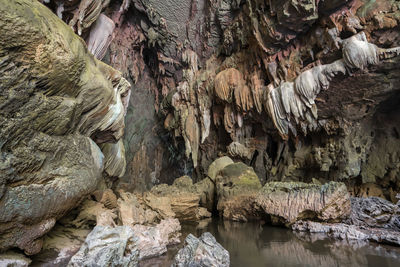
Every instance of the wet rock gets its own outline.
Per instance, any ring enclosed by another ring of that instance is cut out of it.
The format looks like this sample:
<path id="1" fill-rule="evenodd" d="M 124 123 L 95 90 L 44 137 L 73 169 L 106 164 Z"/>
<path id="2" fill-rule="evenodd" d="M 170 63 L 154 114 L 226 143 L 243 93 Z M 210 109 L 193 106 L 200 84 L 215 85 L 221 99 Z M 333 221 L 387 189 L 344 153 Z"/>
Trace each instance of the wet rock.
<path id="1" fill-rule="evenodd" d="M 179 221 L 176 219 L 168 218 L 170 219 L 163 220 L 155 226 L 136 225 L 132 227 L 134 233 L 137 238 L 136 245 L 139 252 L 139 260 L 148 258 L 153 257 L 159 256 L 167 252 L 167 246 L 176 244 L 180 243 L 180 233 L 181 227 Z"/>
<path id="2" fill-rule="evenodd" d="M 358 227 L 341 223 L 334 224 L 326 223 L 322 223 L 310 221 L 298 221 L 292 225 L 292 229 L 296 231 L 307 231 L 311 233 L 323 233 L 328 235 L 334 238 L 352 240 L 350 239 L 361 240 L 368 240 L 368 235 Z"/>
<path id="3" fill-rule="evenodd" d="M 262 208 L 264 212 L 270 215 L 274 220 L 282 222 L 286 224 L 292 224 L 298 220 L 309 219 L 313 219 L 325 221 L 340 221 L 346 218 L 350 215 L 350 197 L 346 187 L 343 183 L 331 182 L 323 185 L 313 184 L 309 184 L 298 182 L 271 182 L 264 185 L 257 197 L 256 202 Z"/>
<path id="4" fill-rule="evenodd" d="M 9 267 L 28 267 L 31 263 L 32 261 L 28 258 L 22 254 L 17 253 L 13 252 L 8 252 L 0 254 L 0 266 Z"/>
<path id="5" fill-rule="evenodd" d="M 340 223 L 324 223 L 309 221 L 299 221 L 292 225 L 292 229 L 296 231 L 306 231 L 312 233 L 323 233 L 331 237 L 339 239 L 352 240 L 368 240 L 373 241 L 379 243 L 383 243 L 393 245 L 400 246 L 400 236 L 398 230 L 390 230 L 375 228 L 366 227 L 362 227 Z"/>
<path id="6" fill-rule="evenodd" d="M 259 210 L 255 202 L 256 197 L 258 192 L 262 187 L 258 177 L 252 168 L 240 162 L 228 165 L 220 171 L 216 178 L 216 189 L 218 202 L 217 209 L 222 217 L 233 220 L 244 221 L 251 219 L 260 218 Z"/>
<path id="7" fill-rule="evenodd" d="M 137 238 L 133 230 L 127 226 L 120 226 L 113 228 L 106 226 L 96 226 L 88 236 L 79 251 L 73 256 L 68 264 L 68 267 L 93 266 L 137 266 L 138 262 L 139 252 L 136 244 Z"/>
<path id="8" fill-rule="evenodd" d="M 185 246 L 181 249 L 175 257 L 174 263 L 172 265 L 173 267 L 200 266 L 204 267 L 209 266 L 230 266 L 230 261 L 229 252 L 220 245 L 210 233 L 206 232 L 199 238 L 197 238 L 191 234 L 188 235 L 185 240 Z"/>
<path id="9" fill-rule="evenodd" d="M 400 231 L 400 206 L 378 197 L 359 198 L 351 197 L 351 213 L 349 218 L 346 223 L 358 226 L 391 229 L 396 231 Z"/>

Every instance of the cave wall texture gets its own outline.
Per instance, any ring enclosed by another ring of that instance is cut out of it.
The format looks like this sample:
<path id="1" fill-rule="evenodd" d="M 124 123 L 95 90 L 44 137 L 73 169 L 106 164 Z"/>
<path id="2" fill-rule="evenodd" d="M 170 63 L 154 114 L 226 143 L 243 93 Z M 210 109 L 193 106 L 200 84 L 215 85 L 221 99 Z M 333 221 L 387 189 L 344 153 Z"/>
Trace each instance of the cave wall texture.
<path id="1" fill-rule="evenodd" d="M 122 72 L 132 84 L 133 91 L 127 117 L 127 130 L 124 139 L 128 160 L 126 173 L 119 186 L 140 191 L 160 182 L 169 182 L 183 174 L 190 174 L 196 181 L 204 178 L 208 165 L 219 155 L 227 155 L 252 166 L 262 181 L 310 181 L 314 178 L 321 181 L 338 180 L 346 182 L 355 194 L 366 194 L 372 191 L 382 192 L 391 200 L 399 190 L 399 123 L 398 119 L 399 87 L 398 71 L 399 21 L 399 1 L 316 1 L 208 0 L 152 1 L 140 0 L 111 3 L 106 12 L 116 23 L 115 34 L 105 61 Z"/>
<path id="2" fill-rule="evenodd" d="M 344 181 L 355 196 L 379 195 L 393 201 L 400 190 L 400 57 L 400 2 L 393 0 L 174 0 L 0 0 L 0 142 L 0 217 L 1 249 L 18 246 L 30 255 L 41 249 L 40 237 L 54 226 L 55 221 L 77 206 L 82 199 L 101 185 L 131 191 L 144 191 L 159 183 L 171 183 L 180 175 L 189 175 L 196 181 L 203 179 L 211 162 L 220 156 L 227 155 L 253 167 L 261 181 Z"/>
<path id="3" fill-rule="evenodd" d="M 160 182 L 170 183 L 178 176 L 187 174 L 198 180 L 204 178 L 208 165 L 219 155 L 227 155 L 252 166 L 263 182 L 293 180 L 310 181 L 314 178 L 322 181 L 335 180 L 345 181 L 356 194 L 363 194 L 370 184 L 376 192 L 381 186 L 387 198 L 392 198 L 399 189 L 399 129 L 398 113 L 399 93 L 398 67 L 399 25 L 399 1 L 340 0 L 332 1 L 317 0 L 299 1 L 225 0 L 159 1 L 147 0 L 99 1 L 45 1 L 50 8 L 87 40 L 93 39 L 95 29 L 103 27 L 98 35 L 103 61 L 118 69 L 131 84 L 132 90 L 126 120 L 127 126 L 124 139 L 127 161 L 127 171 L 116 187 L 132 190 L 145 190 Z M 113 22 L 111 38 L 107 25 L 100 26 L 102 16 Z"/>

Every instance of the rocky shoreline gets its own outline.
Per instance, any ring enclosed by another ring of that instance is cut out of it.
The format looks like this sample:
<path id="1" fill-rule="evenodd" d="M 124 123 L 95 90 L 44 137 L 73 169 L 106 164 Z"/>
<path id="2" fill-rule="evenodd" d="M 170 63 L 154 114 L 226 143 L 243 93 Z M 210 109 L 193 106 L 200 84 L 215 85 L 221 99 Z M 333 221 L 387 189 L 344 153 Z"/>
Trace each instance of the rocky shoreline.
<path id="1" fill-rule="evenodd" d="M 317 183 L 311 184 L 295 182 L 270 182 L 262 186 L 252 168 L 241 163 L 234 163 L 229 157 L 222 157 L 211 164 L 208 173 L 213 176 L 194 184 L 190 177 L 186 176 L 176 179 L 172 185 L 160 185 L 145 193 L 131 193 L 120 191 L 116 195 L 110 190 L 98 191 L 92 196 L 94 200 L 87 199 L 74 215 L 61 221 L 62 225 L 71 229 L 91 231 L 79 249 L 68 243 L 62 244 L 65 240 L 52 241 L 51 237 L 45 240 L 44 245 L 47 249 L 51 248 L 60 253 L 55 262 L 63 262 L 71 257 L 67 266 L 93 266 L 100 263 L 101 266 L 136 266 L 142 261 L 161 256 L 167 252 L 168 247 L 180 243 L 181 223 L 191 222 L 196 224 L 212 216 L 212 212 L 225 220 L 242 221 L 264 220 L 269 224 L 285 226 L 296 232 L 316 233 L 340 240 L 365 242 L 369 241 L 396 246 L 400 246 L 400 200 L 397 205 L 378 197 L 361 198 L 351 197 L 344 183 L 331 182 L 323 185 Z M 187 236 L 183 248 L 177 252 L 173 266 L 190 266 L 195 263 L 199 266 L 229 266 L 229 253 L 218 244 L 213 236 L 208 233 L 198 239 L 192 235 Z M 202 251 L 197 257 L 195 251 Z M 215 196 L 212 199 L 206 196 Z"/>

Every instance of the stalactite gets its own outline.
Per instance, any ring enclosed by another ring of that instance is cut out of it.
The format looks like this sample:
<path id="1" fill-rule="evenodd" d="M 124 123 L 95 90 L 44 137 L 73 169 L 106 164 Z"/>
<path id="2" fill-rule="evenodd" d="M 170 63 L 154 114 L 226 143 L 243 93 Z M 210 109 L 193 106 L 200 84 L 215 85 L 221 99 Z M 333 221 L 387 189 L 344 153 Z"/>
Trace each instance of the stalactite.
<path id="1" fill-rule="evenodd" d="M 242 87 L 246 85 L 243 79 L 243 75 L 237 70 L 233 68 L 229 68 L 218 73 L 215 78 L 215 83 L 214 87 L 215 89 L 215 93 L 218 97 L 220 99 L 226 102 L 231 103 L 232 101 L 233 92 L 236 90 L 242 90 Z"/>
<path id="2" fill-rule="evenodd" d="M 400 48 L 381 49 L 375 45 L 368 42 L 364 33 L 360 33 L 342 41 L 341 39 L 343 59 L 337 60 L 330 64 L 316 66 L 303 72 L 296 78 L 294 82 L 282 82 L 278 87 L 274 88 L 272 83 L 267 88 L 265 99 L 265 107 L 273 122 L 283 139 L 288 139 L 289 129 L 295 137 L 297 134 L 296 125 L 300 125 L 301 130 L 306 134 L 308 130 L 313 131 L 318 128 L 318 124 L 317 120 L 318 116 L 315 100 L 320 91 L 328 89 L 331 79 L 340 73 L 344 75 L 356 69 L 364 69 L 370 65 L 375 65 L 379 63 L 380 58 L 387 58 L 396 56 L 400 54 Z"/>
<path id="3" fill-rule="evenodd" d="M 115 26 L 114 22 L 104 14 L 100 14 L 96 22 L 91 30 L 88 38 L 86 42 L 89 50 L 96 58 L 100 60 L 104 57 L 109 46 L 112 40 L 112 37 Z"/>
<path id="4" fill-rule="evenodd" d="M 78 9 L 75 10 L 73 18 L 70 20 L 69 24 L 72 28 L 76 29 L 76 31 L 80 36 L 84 30 L 87 29 L 96 21 L 100 14 L 104 5 L 110 1 L 106 0 L 84 0 L 80 2 Z"/>

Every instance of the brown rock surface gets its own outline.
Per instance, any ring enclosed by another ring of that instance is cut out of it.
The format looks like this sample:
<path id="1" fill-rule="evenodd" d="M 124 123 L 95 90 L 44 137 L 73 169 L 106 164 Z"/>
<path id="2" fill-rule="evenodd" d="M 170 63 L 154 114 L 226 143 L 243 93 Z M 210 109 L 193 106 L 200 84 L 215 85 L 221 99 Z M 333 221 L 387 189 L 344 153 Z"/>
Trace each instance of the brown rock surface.
<path id="1" fill-rule="evenodd" d="M 330 221 L 338 222 L 346 218 L 350 215 L 350 196 L 344 183 L 330 182 L 323 185 L 300 183 L 302 182 L 270 182 L 265 185 L 257 196 L 256 202 L 262 208 L 264 212 L 270 215 L 278 221 L 289 225 L 294 223 L 299 220 L 309 219 L 313 220 Z"/>
<path id="2" fill-rule="evenodd" d="M 88 51 L 82 39 L 75 35 L 73 31 L 48 9 L 37 1 L 20 0 L 10 1 L 0 2 L 0 33 L 2 37 L 0 41 L 0 137 L 2 141 L 0 163 L 0 251 L 15 246 L 30 254 L 39 253 L 41 246 L 40 237 L 52 228 L 56 220 L 78 205 L 87 195 L 94 191 L 101 179 L 104 166 L 104 157 L 97 143 L 116 142 L 123 135 L 125 106 L 123 100 L 129 93 L 129 85 L 119 72 L 94 58 Z M 125 162 L 124 155 L 119 155 L 115 162 Z M 117 156 L 109 154 L 106 158 Z"/>
<path id="3" fill-rule="evenodd" d="M 252 219 L 260 218 L 260 211 L 255 202 L 258 192 L 262 187 L 258 177 L 252 168 L 242 163 L 234 163 L 229 165 L 228 165 L 220 171 L 215 178 L 216 182 L 217 204 L 217 209 L 219 212 L 221 217 L 228 219 L 239 221 L 246 221 Z"/>

